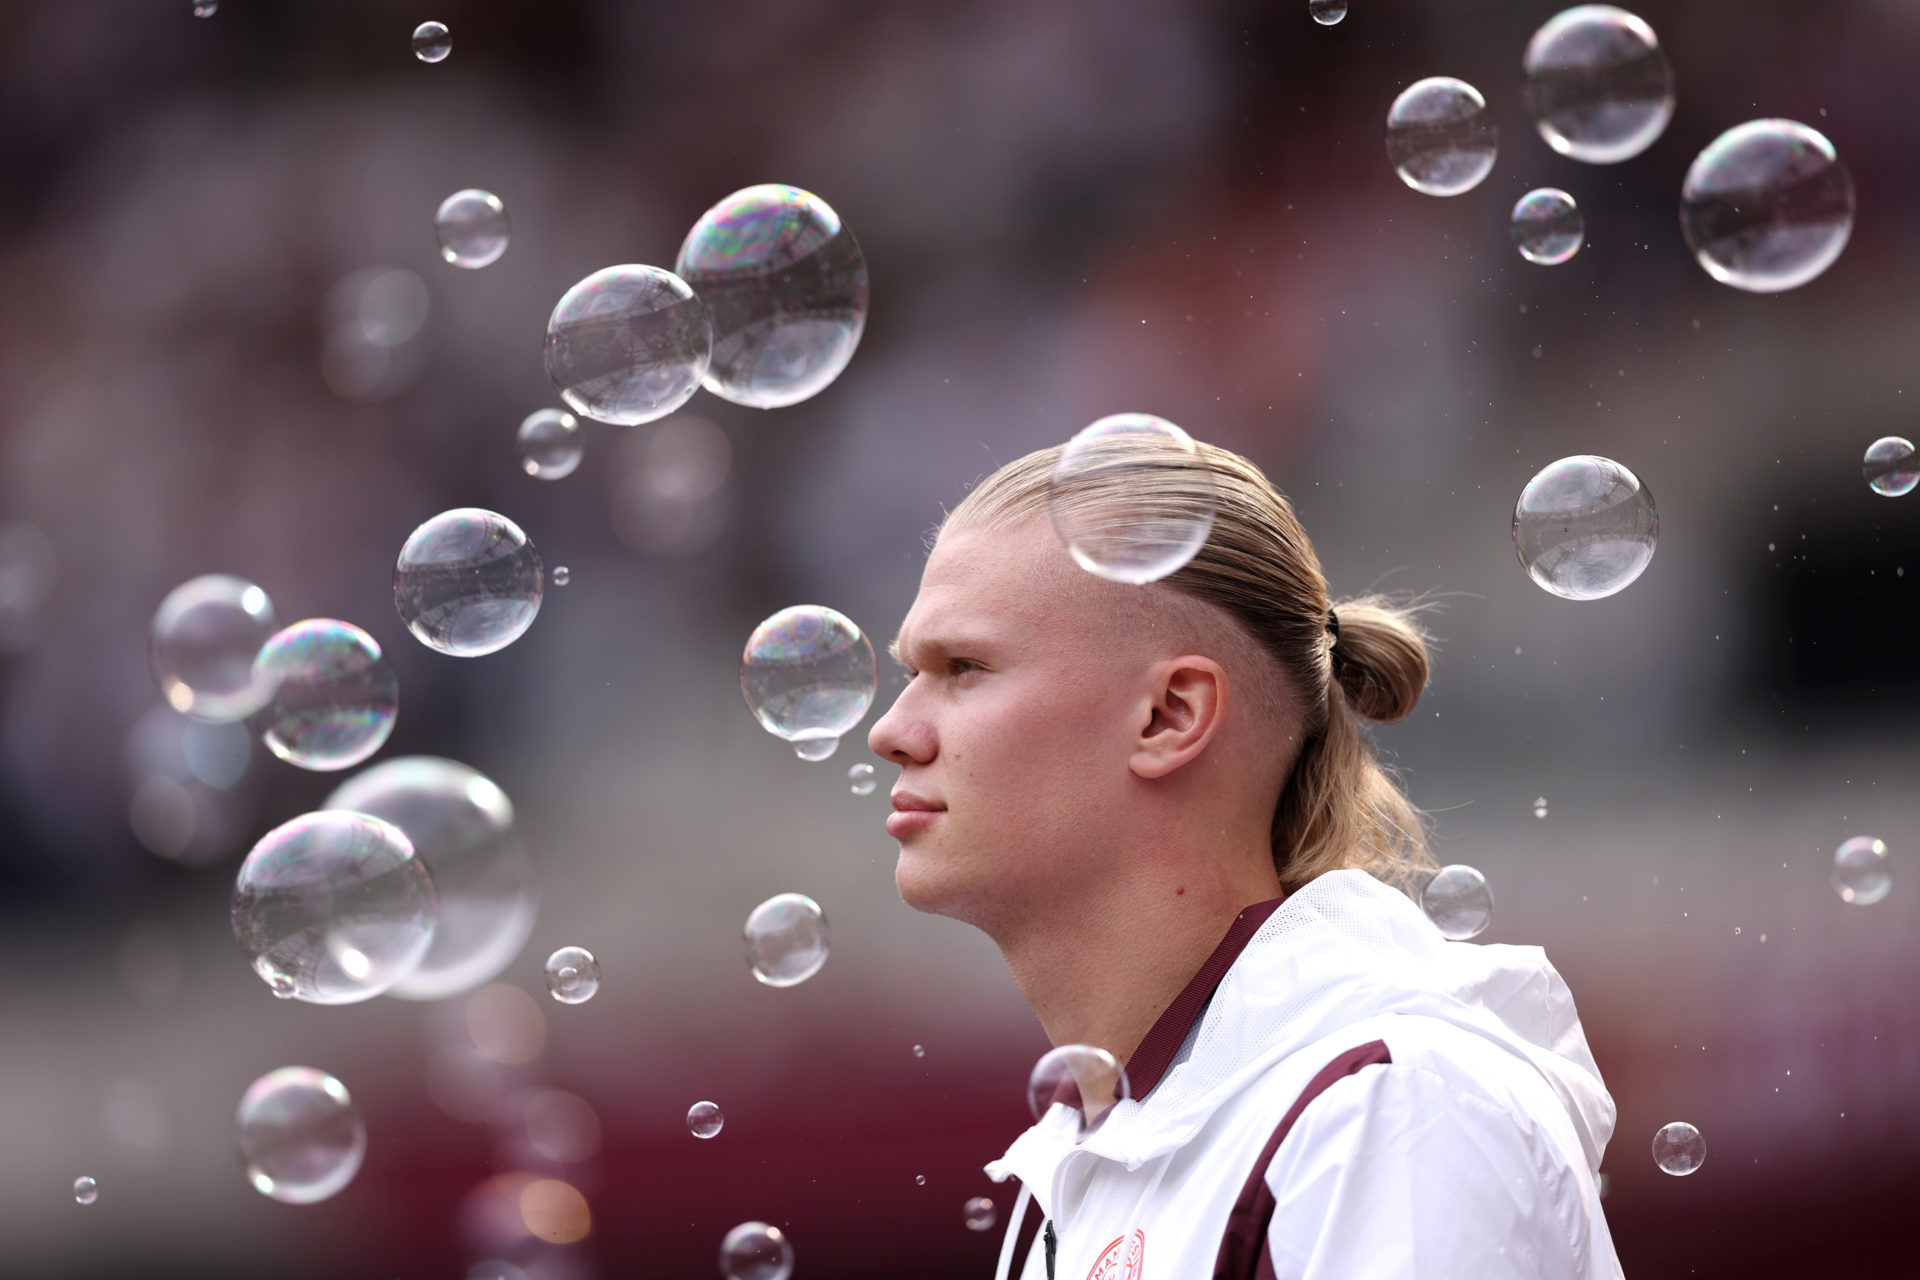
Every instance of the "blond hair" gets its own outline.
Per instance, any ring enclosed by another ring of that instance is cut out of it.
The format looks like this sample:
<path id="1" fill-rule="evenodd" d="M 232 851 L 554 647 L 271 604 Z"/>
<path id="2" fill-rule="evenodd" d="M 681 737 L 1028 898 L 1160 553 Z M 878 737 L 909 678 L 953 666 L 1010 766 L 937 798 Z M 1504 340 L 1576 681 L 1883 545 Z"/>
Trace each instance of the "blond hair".
<path id="1" fill-rule="evenodd" d="M 1359 721 L 1395 722 L 1411 714 L 1428 679 L 1427 635 L 1418 620 L 1419 609 L 1374 593 L 1332 602 L 1315 551 L 1288 502 L 1254 464 L 1229 450 L 1195 442 L 1211 476 L 1214 506 L 1211 531 L 1192 559 L 1157 585 L 1216 608 L 1233 620 L 1271 661 L 1301 717 L 1301 743 L 1276 801 L 1270 842 L 1282 885 L 1290 894 L 1329 870 L 1354 867 L 1415 893 L 1436 867 L 1427 845 L 1427 820 L 1379 760 Z M 1062 448 L 1054 446 L 1008 463 L 981 482 L 943 522 L 946 527 L 1006 528 L 1049 513 L 1050 487 Z M 1131 493 L 1134 506 L 1163 519 L 1183 501 L 1177 477 L 1142 497 Z M 1112 485 L 1096 480 L 1055 495 L 1059 501 L 1084 505 L 1112 499 Z"/>

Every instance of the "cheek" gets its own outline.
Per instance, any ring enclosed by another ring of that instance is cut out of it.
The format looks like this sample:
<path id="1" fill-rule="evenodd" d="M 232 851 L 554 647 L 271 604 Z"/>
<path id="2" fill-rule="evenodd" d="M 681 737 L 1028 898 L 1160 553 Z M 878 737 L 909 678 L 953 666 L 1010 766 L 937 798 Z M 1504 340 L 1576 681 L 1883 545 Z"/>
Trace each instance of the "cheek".
<path id="1" fill-rule="evenodd" d="M 994 795 L 980 797 L 990 802 L 998 795 L 1030 812 L 1025 796 L 1081 794 L 1125 759 L 1124 709 L 1094 690 L 1064 688 L 1056 682 L 1030 681 L 998 687 L 968 706 L 942 730 L 942 746 L 950 767 L 970 786 L 990 787 Z"/>

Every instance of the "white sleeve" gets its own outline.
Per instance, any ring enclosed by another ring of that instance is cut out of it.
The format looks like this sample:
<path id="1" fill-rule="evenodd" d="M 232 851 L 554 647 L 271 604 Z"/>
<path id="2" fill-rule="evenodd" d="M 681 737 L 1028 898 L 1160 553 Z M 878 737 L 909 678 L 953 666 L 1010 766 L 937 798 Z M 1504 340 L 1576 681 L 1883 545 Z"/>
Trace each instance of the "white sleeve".
<path id="1" fill-rule="evenodd" d="M 1444 1078 L 1423 1067 L 1391 1062 L 1339 1079 L 1305 1109 L 1268 1166 L 1267 1184 L 1276 1199 L 1266 1243 L 1277 1280 L 1586 1280 L 1589 1252 L 1580 1182 L 1530 1116 L 1467 1078 Z"/>

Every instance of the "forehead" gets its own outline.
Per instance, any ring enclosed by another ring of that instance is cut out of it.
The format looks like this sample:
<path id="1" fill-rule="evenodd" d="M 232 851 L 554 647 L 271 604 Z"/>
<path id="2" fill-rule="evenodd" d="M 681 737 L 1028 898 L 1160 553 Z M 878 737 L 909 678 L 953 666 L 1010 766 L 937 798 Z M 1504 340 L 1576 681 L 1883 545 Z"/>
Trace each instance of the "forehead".
<path id="1" fill-rule="evenodd" d="M 1079 570 L 1066 555 L 1047 520 L 1039 519 L 1000 529 L 965 527 L 944 530 L 929 558 L 916 599 L 902 628 L 899 644 L 944 643 L 961 633 L 966 638 L 1010 640 L 1084 628 L 1105 583 Z"/>

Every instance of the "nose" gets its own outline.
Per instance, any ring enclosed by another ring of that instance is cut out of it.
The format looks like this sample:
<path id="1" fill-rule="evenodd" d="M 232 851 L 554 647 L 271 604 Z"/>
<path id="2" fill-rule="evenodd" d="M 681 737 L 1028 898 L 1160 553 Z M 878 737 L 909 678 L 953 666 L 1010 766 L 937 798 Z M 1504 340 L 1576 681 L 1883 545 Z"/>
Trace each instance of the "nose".
<path id="1" fill-rule="evenodd" d="M 902 766 L 928 763 L 934 756 L 935 739 L 932 727 L 918 711 L 914 695 L 915 683 L 911 681 L 871 729 L 868 738 L 869 748 L 876 756 Z"/>

